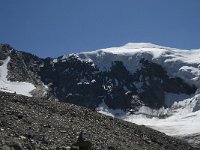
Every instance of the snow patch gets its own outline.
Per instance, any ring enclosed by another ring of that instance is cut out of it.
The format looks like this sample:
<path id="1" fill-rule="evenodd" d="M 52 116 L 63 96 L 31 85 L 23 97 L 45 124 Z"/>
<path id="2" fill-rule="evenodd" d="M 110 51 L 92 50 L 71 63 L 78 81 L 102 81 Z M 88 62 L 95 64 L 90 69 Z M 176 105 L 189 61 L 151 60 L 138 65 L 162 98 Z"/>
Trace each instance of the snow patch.
<path id="1" fill-rule="evenodd" d="M 3 61 L 3 65 L 0 66 L 0 91 L 12 93 L 14 93 L 27 96 L 32 97 L 31 93 L 29 93 L 35 89 L 35 86 L 33 84 L 25 82 L 14 82 L 8 81 L 7 77 L 8 73 L 8 71 L 7 66 L 10 60 L 10 57 L 7 58 L 7 59 Z"/>
<path id="2" fill-rule="evenodd" d="M 53 63 L 57 63 L 58 61 L 58 59 L 53 59 Z"/>
<path id="3" fill-rule="evenodd" d="M 125 114 L 125 112 L 123 110 L 119 109 L 109 109 L 107 105 L 106 105 L 104 101 L 96 108 L 96 111 L 105 115 L 113 117 L 118 117 L 126 115 Z"/>
<path id="4" fill-rule="evenodd" d="M 198 94 L 190 98 L 185 99 L 181 101 L 177 102 L 173 99 L 174 103 L 171 108 L 161 108 L 157 110 L 144 106 L 140 107 L 140 109 L 133 114 L 129 112 L 125 112 L 121 110 L 117 109 L 118 110 L 109 109 L 107 105 L 103 102 L 96 110 L 100 113 L 127 121 L 141 125 L 145 125 L 159 131 L 166 133 L 167 135 L 174 136 L 184 137 L 188 135 L 192 135 L 199 134 L 200 132 L 199 123 L 200 125 L 200 110 L 198 110 L 194 112 L 194 108 L 200 104 L 196 104 L 200 101 L 200 94 Z"/>

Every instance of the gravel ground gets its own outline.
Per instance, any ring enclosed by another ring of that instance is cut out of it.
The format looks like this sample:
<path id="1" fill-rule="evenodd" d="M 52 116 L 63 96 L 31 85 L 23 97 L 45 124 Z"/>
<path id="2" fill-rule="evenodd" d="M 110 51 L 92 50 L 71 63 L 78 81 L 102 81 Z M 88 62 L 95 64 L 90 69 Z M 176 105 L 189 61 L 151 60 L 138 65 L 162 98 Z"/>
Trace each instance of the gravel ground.
<path id="1" fill-rule="evenodd" d="M 87 141 L 91 142 L 93 146 L 93 149 L 100 150 L 172 150 L 193 150 L 194 148 L 180 140 L 168 136 L 162 133 L 149 128 L 109 117 L 95 112 L 88 109 L 71 104 L 52 101 L 44 99 L 34 98 L 5 93 L 0 93 L 0 149 L 7 150 L 32 150 L 36 149 L 65 150 L 70 149 L 72 144 L 76 142 L 79 135 L 83 130 L 87 135 Z M 30 126 L 33 130 L 34 139 L 27 139 L 27 133 Z M 41 135 L 45 135 L 47 138 L 46 144 L 40 140 Z"/>

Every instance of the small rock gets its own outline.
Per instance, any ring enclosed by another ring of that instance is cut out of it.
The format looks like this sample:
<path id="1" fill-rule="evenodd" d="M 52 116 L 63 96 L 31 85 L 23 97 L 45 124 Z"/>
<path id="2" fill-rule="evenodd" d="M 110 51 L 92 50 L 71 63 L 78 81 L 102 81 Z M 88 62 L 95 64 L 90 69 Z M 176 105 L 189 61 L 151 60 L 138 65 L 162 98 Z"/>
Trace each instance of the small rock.
<path id="1" fill-rule="evenodd" d="M 61 129 L 60 133 L 66 133 L 68 131 L 62 130 Z"/>
<path id="2" fill-rule="evenodd" d="M 25 139 L 27 138 L 24 136 L 19 136 L 19 138 L 24 140 Z"/>
<path id="3" fill-rule="evenodd" d="M 108 150 L 114 150 L 116 149 L 112 146 L 108 146 Z"/>
<path id="4" fill-rule="evenodd" d="M 61 150 L 70 150 L 72 148 L 68 146 L 67 147 L 63 146 L 62 148 L 61 146 Z"/>
<path id="5" fill-rule="evenodd" d="M 22 119 L 23 117 L 24 116 L 20 114 L 19 116 L 18 114 L 18 119 Z"/>
<path id="6" fill-rule="evenodd" d="M 14 143 L 11 147 L 15 149 L 13 150 L 23 150 L 22 145 L 19 143 Z"/>
<path id="7" fill-rule="evenodd" d="M 73 150 L 79 150 L 79 146 L 74 146 L 73 144 L 72 149 Z"/>
<path id="8" fill-rule="evenodd" d="M 42 126 L 46 128 L 51 128 L 51 125 L 47 124 L 46 124 Z"/>

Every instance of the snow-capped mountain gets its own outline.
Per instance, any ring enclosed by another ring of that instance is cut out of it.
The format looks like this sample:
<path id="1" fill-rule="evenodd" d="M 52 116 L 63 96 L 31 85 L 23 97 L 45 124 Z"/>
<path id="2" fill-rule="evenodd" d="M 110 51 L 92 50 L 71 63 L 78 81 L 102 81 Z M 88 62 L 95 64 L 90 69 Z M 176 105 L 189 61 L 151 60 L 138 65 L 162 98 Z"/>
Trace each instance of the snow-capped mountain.
<path id="1" fill-rule="evenodd" d="M 133 73 L 142 67 L 140 63 L 141 59 L 144 59 L 153 62 L 162 66 L 167 72 L 170 77 L 178 77 L 182 79 L 187 83 L 191 85 L 194 85 L 198 88 L 194 94 L 188 95 L 179 93 L 169 92 L 165 92 L 165 103 L 168 107 L 166 108 L 154 109 L 145 106 L 141 106 L 138 111 L 136 111 L 133 113 L 121 111 L 120 109 L 117 110 L 109 109 L 105 103 L 102 103 L 97 109 L 98 111 L 107 115 L 113 116 L 132 122 L 143 125 L 146 125 L 160 131 L 172 136 L 181 137 L 185 137 L 189 142 L 199 146 L 200 140 L 199 142 L 200 130 L 199 126 L 200 124 L 200 110 L 200 97 L 199 93 L 200 83 L 200 49 L 192 50 L 182 50 L 173 48 L 165 47 L 160 46 L 148 43 L 129 43 L 121 47 L 118 47 L 103 49 L 91 52 L 80 53 L 79 57 L 84 60 L 91 60 L 96 64 L 102 69 L 109 69 L 113 61 L 122 61 L 128 70 Z M 159 116 L 164 116 L 161 120 Z M 191 135 L 193 139 L 188 138 Z M 140 82 L 141 85 L 145 83 Z M 158 74 L 161 72 L 157 72 Z M 146 81 L 148 82 L 148 78 Z"/>
<path id="2" fill-rule="evenodd" d="M 146 125 L 160 131 L 172 136 L 181 137 L 186 139 L 195 146 L 199 146 L 200 142 L 200 127 L 199 129 L 200 121 L 200 97 L 199 93 L 200 83 L 200 49 L 192 50 L 185 50 L 166 47 L 156 45 L 149 43 L 129 43 L 121 47 L 117 47 L 97 50 L 98 51 L 79 53 L 78 56 L 83 60 L 89 60 L 93 62 L 102 70 L 109 70 L 113 61 L 122 61 L 124 65 L 131 73 L 135 73 L 139 69 L 142 67 L 140 61 L 144 59 L 154 63 L 158 64 L 164 68 L 167 72 L 170 77 L 178 77 L 182 79 L 190 85 L 194 85 L 198 88 L 194 93 L 189 95 L 178 92 L 165 92 L 165 104 L 169 107 L 162 107 L 158 109 L 153 109 L 147 106 L 141 106 L 138 110 L 134 110 L 134 113 L 130 112 L 126 112 L 119 109 L 109 109 L 105 103 L 100 104 L 97 110 L 102 113 L 108 115 L 120 118 L 124 120 L 132 122 L 143 125 Z M 143 82 L 136 83 L 136 87 L 142 87 L 141 84 L 148 83 L 150 79 L 146 78 Z M 154 69 L 151 67 L 150 71 Z M 157 72 L 158 74 L 161 72 Z M 151 93 L 152 95 L 155 93 Z M 192 137 L 194 138 L 187 138 Z"/>
<path id="3" fill-rule="evenodd" d="M 200 95 L 199 91 L 200 85 L 200 50 L 183 50 L 155 45 L 148 43 L 129 43 L 123 46 L 97 50 L 95 51 L 66 55 L 56 58 L 50 58 L 42 59 L 27 53 L 16 51 L 8 45 L 1 45 L 0 50 L 0 91 L 14 92 L 28 96 L 50 97 L 54 97 L 61 101 L 68 102 L 90 108 L 95 109 L 99 112 L 126 120 L 134 123 L 146 125 L 170 135 L 174 136 L 183 137 L 196 146 L 199 146 L 200 140 L 200 131 L 198 127 L 200 114 Z"/>

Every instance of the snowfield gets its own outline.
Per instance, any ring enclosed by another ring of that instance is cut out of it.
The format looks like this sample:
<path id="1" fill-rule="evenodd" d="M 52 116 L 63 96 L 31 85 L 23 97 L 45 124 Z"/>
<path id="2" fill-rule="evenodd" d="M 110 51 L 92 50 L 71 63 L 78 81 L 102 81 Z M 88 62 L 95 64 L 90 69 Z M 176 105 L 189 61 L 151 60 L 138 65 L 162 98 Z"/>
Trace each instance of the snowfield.
<path id="1" fill-rule="evenodd" d="M 194 96 L 194 97 L 186 99 L 182 101 L 177 102 L 175 101 L 171 108 L 162 108 L 158 110 L 154 110 L 145 106 L 143 106 L 136 112 L 133 113 L 135 114 L 130 114 L 130 112 L 125 112 L 121 110 L 113 110 L 108 108 L 104 102 L 101 104 L 99 106 L 96 110 L 100 113 L 110 116 L 118 118 L 123 120 L 141 125 L 145 125 L 156 130 L 163 132 L 168 135 L 171 136 L 178 137 L 182 138 L 192 136 L 198 136 L 198 138 L 197 139 L 193 139 L 189 138 L 187 141 L 195 146 L 200 144 L 200 104 L 199 106 L 200 100 L 200 94 L 198 94 Z M 163 116 L 165 117 L 163 118 L 159 118 Z"/>
<path id="2" fill-rule="evenodd" d="M 7 77 L 8 73 L 8 71 L 7 66 L 10 60 L 10 57 L 7 58 L 7 59 L 3 61 L 3 65 L 0 66 L 0 91 L 8 92 L 10 93 L 14 93 L 27 96 L 32 97 L 31 93 L 29 93 L 35 89 L 35 86 L 33 84 L 24 82 L 14 82 L 8 81 Z"/>
<path id="3" fill-rule="evenodd" d="M 95 50 L 97 51 L 87 52 L 83 52 L 76 54 L 78 55 L 80 59 L 85 60 L 92 61 L 102 70 L 107 70 L 110 68 L 112 60 L 113 61 L 122 61 L 126 67 L 129 71 L 134 72 L 140 67 L 140 65 L 139 61 L 143 58 L 144 58 L 151 61 L 161 65 L 166 69 L 170 76 L 175 76 L 180 77 L 189 83 L 194 84 L 199 87 L 200 87 L 200 49 L 192 50 L 184 50 L 166 47 L 160 46 L 154 44 L 148 43 L 129 43 L 125 45 L 120 47 L 115 47 L 103 49 Z"/>

